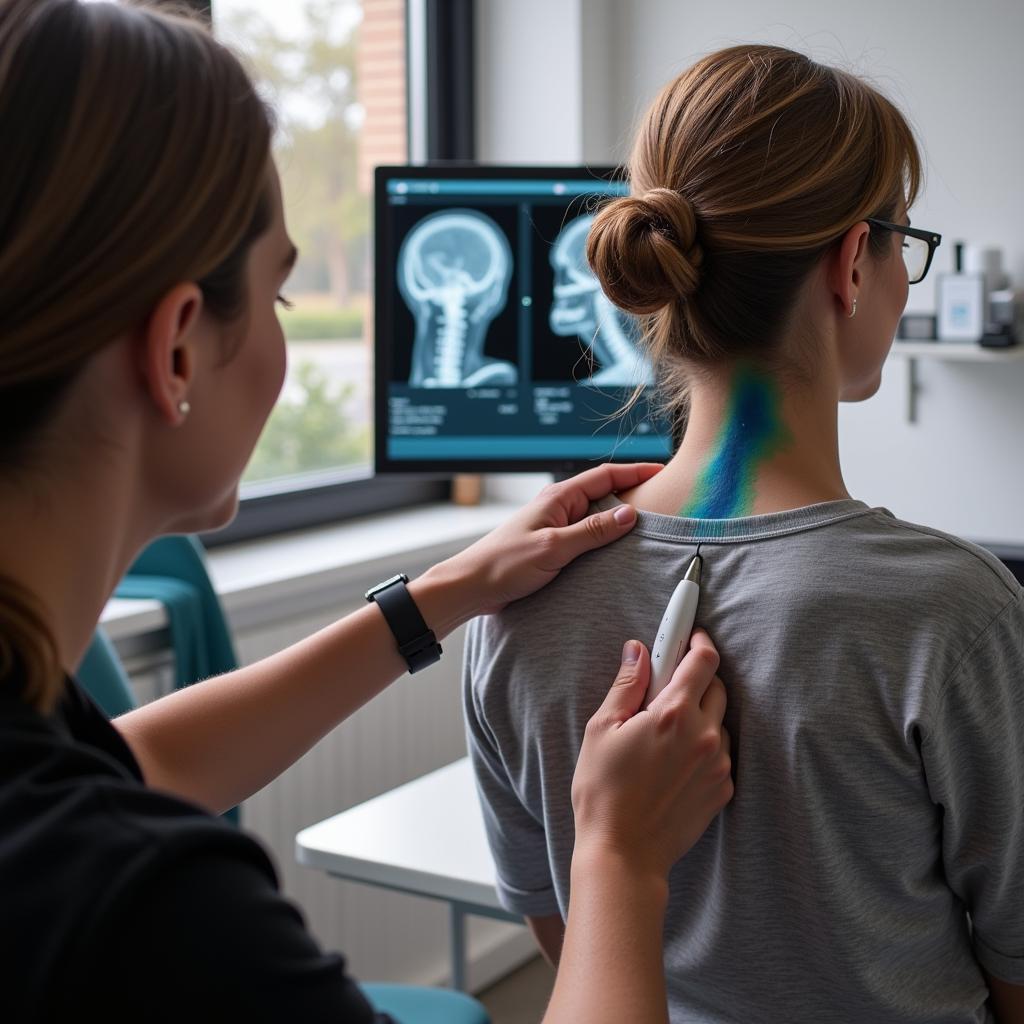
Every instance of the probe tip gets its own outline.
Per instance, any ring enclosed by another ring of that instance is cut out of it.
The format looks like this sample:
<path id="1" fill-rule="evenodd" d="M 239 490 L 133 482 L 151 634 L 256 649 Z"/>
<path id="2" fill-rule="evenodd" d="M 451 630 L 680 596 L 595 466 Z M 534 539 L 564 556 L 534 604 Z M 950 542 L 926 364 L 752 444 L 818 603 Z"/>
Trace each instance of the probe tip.
<path id="1" fill-rule="evenodd" d="M 691 561 L 683 578 L 698 585 L 700 584 L 702 564 L 702 557 L 697 553 Z"/>

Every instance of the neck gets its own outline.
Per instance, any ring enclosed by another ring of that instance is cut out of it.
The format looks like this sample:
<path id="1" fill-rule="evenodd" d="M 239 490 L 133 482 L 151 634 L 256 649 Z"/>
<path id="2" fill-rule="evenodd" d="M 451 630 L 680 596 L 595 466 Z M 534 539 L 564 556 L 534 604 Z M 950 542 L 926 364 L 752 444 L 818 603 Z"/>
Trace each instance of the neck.
<path id="1" fill-rule="evenodd" d="M 682 445 L 661 474 L 623 498 L 649 511 L 702 518 L 731 518 L 769 513 L 848 497 L 839 462 L 837 418 L 838 388 L 823 386 L 819 376 L 814 385 L 783 387 L 776 378 L 748 364 L 737 364 L 695 384 L 691 392 L 689 417 Z"/>
<path id="2" fill-rule="evenodd" d="M 69 472 L 23 478 L 5 484 L 0 509 L 0 573 L 21 584 L 43 603 L 63 669 L 73 673 L 87 649 L 107 600 L 147 536 L 138 526 L 127 476 L 109 461 L 95 457 Z"/>

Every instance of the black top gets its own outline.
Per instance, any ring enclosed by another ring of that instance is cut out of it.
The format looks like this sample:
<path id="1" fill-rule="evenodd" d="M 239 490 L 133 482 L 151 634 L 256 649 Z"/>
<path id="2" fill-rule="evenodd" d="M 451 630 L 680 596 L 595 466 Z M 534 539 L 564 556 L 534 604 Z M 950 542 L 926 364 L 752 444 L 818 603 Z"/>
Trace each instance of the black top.
<path id="1" fill-rule="evenodd" d="M 180 799 L 147 789 L 137 762 L 120 735 L 76 683 L 70 682 L 55 715 L 45 718 L 11 695 L 0 696 L 0 978 L 0 1021 L 86 1020 L 171 1022 L 216 1020 L 329 1022 L 333 1024 L 386 1024 L 389 1018 L 376 1015 L 345 971 L 341 956 L 322 953 L 306 930 L 297 908 L 279 895 L 275 871 L 261 847 L 237 828 Z"/>

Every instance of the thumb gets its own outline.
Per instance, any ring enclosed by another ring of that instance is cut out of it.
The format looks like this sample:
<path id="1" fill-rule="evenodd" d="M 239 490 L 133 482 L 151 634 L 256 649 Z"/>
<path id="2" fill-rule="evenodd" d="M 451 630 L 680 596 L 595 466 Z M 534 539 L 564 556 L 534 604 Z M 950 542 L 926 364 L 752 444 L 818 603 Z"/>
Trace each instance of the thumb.
<path id="1" fill-rule="evenodd" d="M 567 563 L 585 552 L 605 545 L 624 536 L 632 528 L 636 521 L 636 508 L 627 504 L 621 504 L 612 509 L 603 511 L 585 517 L 577 522 L 559 529 L 563 544 L 562 549 Z"/>
<path id="2" fill-rule="evenodd" d="M 648 686 L 650 671 L 649 654 L 644 644 L 635 640 L 630 640 L 624 645 L 620 669 L 602 705 L 601 711 L 620 722 L 631 718 L 640 708 Z"/>

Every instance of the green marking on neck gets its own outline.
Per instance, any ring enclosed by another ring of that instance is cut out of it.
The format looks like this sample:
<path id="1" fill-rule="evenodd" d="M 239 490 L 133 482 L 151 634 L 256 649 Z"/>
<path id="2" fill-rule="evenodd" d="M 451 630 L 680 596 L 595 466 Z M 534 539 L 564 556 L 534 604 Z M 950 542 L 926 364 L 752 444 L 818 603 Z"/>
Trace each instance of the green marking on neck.
<path id="1" fill-rule="evenodd" d="M 690 499 L 680 510 L 679 515 L 704 519 L 727 519 L 750 515 L 754 504 L 756 474 L 759 464 L 772 457 L 792 439 L 783 419 L 781 394 L 773 378 L 747 364 L 740 364 L 735 373 L 726 416 L 715 446 L 699 475 Z"/>

